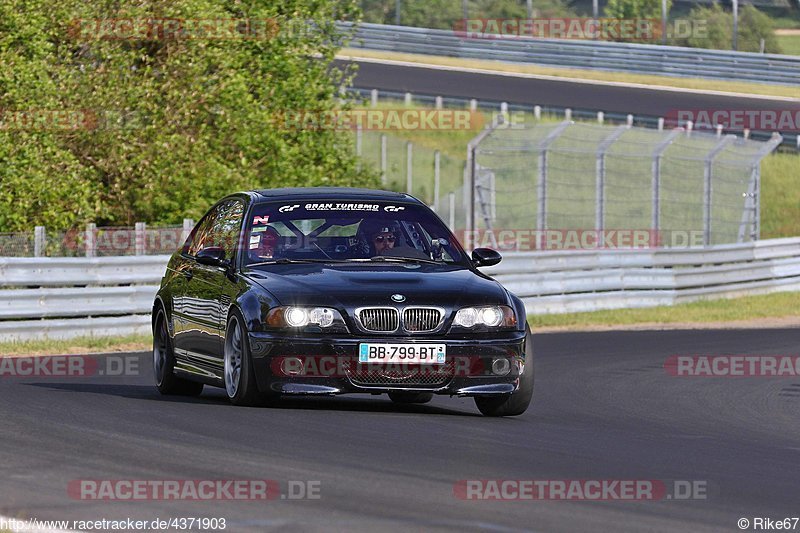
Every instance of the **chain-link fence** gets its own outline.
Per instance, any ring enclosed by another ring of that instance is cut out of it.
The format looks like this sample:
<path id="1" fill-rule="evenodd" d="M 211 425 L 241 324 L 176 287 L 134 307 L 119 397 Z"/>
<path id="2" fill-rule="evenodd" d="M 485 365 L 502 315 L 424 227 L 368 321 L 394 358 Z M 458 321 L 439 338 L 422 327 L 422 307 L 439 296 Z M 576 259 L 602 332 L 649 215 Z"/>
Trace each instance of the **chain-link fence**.
<path id="1" fill-rule="evenodd" d="M 648 246 L 704 246 L 757 240 L 759 235 L 760 160 L 778 147 L 780 136 L 764 142 L 681 129 L 659 131 L 627 126 L 608 126 L 565 122 L 526 124 L 521 127 L 499 127 L 485 132 L 472 143 L 469 162 L 473 210 L 468 216 L 468 230 L 482 231 L 489 230 L 493 240 L 498 231 L 528 229 L 540 232 L 568 230 L 601 233 L 615 231 L 647 231 Z"/>

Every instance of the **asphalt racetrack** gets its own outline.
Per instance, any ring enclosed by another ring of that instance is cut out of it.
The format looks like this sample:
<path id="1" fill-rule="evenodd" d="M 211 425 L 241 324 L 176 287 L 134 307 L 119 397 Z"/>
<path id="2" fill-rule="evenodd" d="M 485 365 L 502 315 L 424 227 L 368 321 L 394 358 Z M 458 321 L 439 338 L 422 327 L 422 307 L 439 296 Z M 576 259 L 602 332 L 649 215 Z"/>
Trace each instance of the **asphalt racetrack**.
<path id="1" fill-rule="evenodd" d="M 466 98 L 521 104 L 601 110 L 607 113 L 617 113 L 653 116 L 676 116 L 676 110 L 787 110 L 800 111 L 800 101 L 777 101 L 755 96 L 730 96 L 693 92 L 671 91 L 623 86 L 614 86 L 545 79 L 539 79 L 447 70 L 417 66 L 406 66 L 368 62 L 355 62 L 360 66 L 353 85 L 360 88 Z"/>
<path id="2" fill-rule="evenodd" d="M 672 355 L 798 355 L 799 329 L 771 330 L 616 332 L 535 334 L 536 386 L 532 408 L 520 418 L 481 418 L 471 399 L 437 398 L 428 405 L 396 406 L 385 396 L 292 399 L 279 408 L 239 408 L 229 405 L 221 389 L 207 389 L 199 399 L 161 397 L 153 387 L 149 354 L 124 355 L 139 365 L 128 376 L 60 377 L 0 377 L 0 469 L 1 514 L 5 517 L 71 520 L 225 517 L 228 531 L 398 531 L 461 530 L 516 531 L 739 531 L 738 519 L 760 517 L 778 519 L 800 516 L 800 377 L 672 377 L 663 366 Z M 278 481 L 282 496 L 288 496 L 290 482 L 311 482 L 320 497 L 311 499 L 276 498 L 268 501 L 230 501 L 88 500 L 67 491 L 71 481 L 90 480 L 221 480 L 266 479 Z M 640 501 L 528 500 L 506 501 L 463 499 L 458 480 L 659 480 L 674 497 Z M 704 488 L 687 500 L 673 491 L 676 481 Z"/>

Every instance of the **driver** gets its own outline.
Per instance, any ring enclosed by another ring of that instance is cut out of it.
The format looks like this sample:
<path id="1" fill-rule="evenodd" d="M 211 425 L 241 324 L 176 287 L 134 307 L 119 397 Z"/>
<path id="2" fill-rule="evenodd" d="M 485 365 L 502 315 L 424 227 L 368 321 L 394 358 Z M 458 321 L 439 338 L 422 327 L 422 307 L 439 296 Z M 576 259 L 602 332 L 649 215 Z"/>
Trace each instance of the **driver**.
<path id="1" fill-rule="evenodd" d="M 373 231 L 370 237 L 370 243 L 375 251 L 375 255 L 383 255 L 394 248 L 397 238 L 391 227 L 386 226 L 382 226 Z"/>

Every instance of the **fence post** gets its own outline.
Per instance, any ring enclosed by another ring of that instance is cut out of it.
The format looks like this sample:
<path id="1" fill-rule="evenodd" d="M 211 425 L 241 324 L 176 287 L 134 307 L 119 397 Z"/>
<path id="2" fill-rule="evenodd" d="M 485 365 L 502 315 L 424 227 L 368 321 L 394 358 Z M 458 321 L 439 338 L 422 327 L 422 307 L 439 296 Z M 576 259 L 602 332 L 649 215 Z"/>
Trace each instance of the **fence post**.
<path id="1" fill-rule="evenodd" d="M 547 226 L 547 151 L 551 143 L 556 140 L 565 129 L 570 126 L 570 122 L 565 120 L 553 129 L 540 143 L 538 147 L 538 167 L 537 190 L 537 231 L 541 232 L 545 230 Z"/>
<path id="2" fill-rule="evenodd" d="M 674 129 L 668 134 L 666 138 L 659 143 L 654 150 L 652 164 L 652 201 L 651 230 L 654 234 L 657 243 L 661 244 L 659 232 L 660 228 L 660 212 L 661 200 L 660 195 L 661 173 L 661 162 L 665 151 L 673 141 L 682 131 L 681 129 Z"/>
<path id="3" fill-rule="evenodd" d="M 135 222 L 135 255 L 145 255 L 146 249 L 146 224 L 143 222 Z"/>
<path id="4" fill-rule="evenodd" d="M 407 176 L 406 190 L 408 194 L 413 194 L 413 144 L 410 140 L 406 144 L 406 164 Z"/>
<path id="5" fill-rule="evenodd" d="M 448 192 L 449 210 L 449 226 L 452 232 L 455 230 L 455 192 Z"/>
<path id="6" fill-rule="evenodd" d="M 440 151 L 436 150 L 434 153 L 434 202 L 433 200 L 434 211 L 439 212 L 440 190 Z"/>
<path id="7" fill-rule="evenodd" d="M 95 238 L 96 228 L 96 224 L 92 223 L 88 223 L 86 227 L 85 236 L 85 257 L 94 257 L 96 252 L 95 248 L 96 248 Z"/>
<path id="8" fill-rule="evenodd" d="M 362 126 L 360 123 L 356 125 L 356 154 L 358 158 L 356 166 L 357 170 L 361 171 L 361 166 L 362 146 L 363 136 Z"/>
<path id="9" fill-rule="evenodd" d="M 42 257 L 45 255 L 46 241 L 46 232 L 44 226 L 35 226 L 34 231 L 34 257 Z"/>
<path id="10" fill-rule="evenodd" d="M 610 147 L 625 131 L 629 129 L 629 125 L 622 125 L 615 128 L 610 135 L 603 140 L 598 147 L 596 154 L 596 186 L 595 227 L 596 231 L 601 232 L 604 230 L 605 224 L 604 216 L 605 210 L 606 153 Z"/>
<path id="11" fill-rule="evenodd" d="M 181 236 L 181 243 L 185 242 L 188 238 L 194 226 L 194 220 L 189 218 L 183 218 L 183 228 Z"/>
<path id="12" fill-rule="evenodd" d="M 735 139 L 735 135 L 727 135 L 712 148 L 706 156 L 704 163 L 704 229 L 703 246 L 710 246 L 711 242 L 711 233 L 713 189 L 713 182 L 712 178 L 713 164 L 715 158 L 731 141 Z"/>
<path id="13" fill-rule="evenodd" d="M 387 180 L 388 157 L 387 150 L 387 138 L 386 134 L 381 134 L 380 140 L 381 142 L 380 151 L 380 159 L 381 181 L 382 185 L 385 185 Z"/>

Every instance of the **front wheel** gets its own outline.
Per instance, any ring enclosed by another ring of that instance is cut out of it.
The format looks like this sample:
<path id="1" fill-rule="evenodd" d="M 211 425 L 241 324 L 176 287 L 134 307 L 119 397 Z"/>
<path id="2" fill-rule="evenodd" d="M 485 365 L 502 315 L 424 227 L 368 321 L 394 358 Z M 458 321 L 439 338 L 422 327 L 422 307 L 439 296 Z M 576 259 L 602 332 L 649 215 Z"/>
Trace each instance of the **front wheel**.
<path id="1" fill-rule="evenodd" d="M 170 395 L 198 396 L 202 392 L 204 384 L 179 378 L 174 374 L 175 358 L 171 339 L 168 332 L 166 318 L 163 309 L 159 309 L 157 313 L 153 331 L 153 363 L 154 375 L 157 388 L 161 394 Z"/>
<path id="2" fill-rule="evenodd" d="M 224 382 L 227 395 L 232 404 L 242 406 L 251 406 L 262 405 L 276 398 L 266 395 L 259 392 L 253 367 L 246 332 L 243 321 L 236 312 L 229 319 L 227 327 L 224 348 Z"/>
<path id="3" fill-rule="evenodd" d="M 475 402 L 478 409 L 483 415 L 496 417 L 501 416 L 517 416 L 523 414 L 528 408 L 532 400 L 534 384 L 533 346 L 531 330 L 527 328 L 525 343 L 525 360 L 518 390 L 512 393 L 489 397 L 475 397 Z"/>

